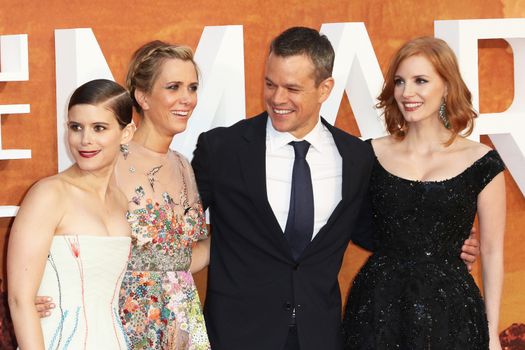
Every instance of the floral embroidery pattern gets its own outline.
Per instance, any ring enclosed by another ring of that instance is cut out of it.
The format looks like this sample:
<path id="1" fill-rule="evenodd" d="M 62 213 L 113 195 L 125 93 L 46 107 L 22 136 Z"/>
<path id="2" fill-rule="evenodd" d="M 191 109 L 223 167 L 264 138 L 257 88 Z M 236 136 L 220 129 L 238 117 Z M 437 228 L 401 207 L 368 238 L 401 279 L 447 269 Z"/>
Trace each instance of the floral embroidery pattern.
<path id="1" fill-rule="evenodd" d="M 205 218 L 200 202 L 191 207 L 184 208 L 184 215 L 176 214 L 174 208 L 176 205 L 168 193 L 163 193 L 164 204 L 154 203 L 151 199 L 147 199 L 145 207 L 128 212 L 127 217 L 132 229 L 134 243 L 141 245 L 148 243 L 157 244 L 164 244 L 164 246 L 158 248 L 165 254 L 172 256 L 179 253 L 178 249 L 185 247 L 190 247 L 193 242 L 206 236 L 206 227 Z M 140 194 L 141 186 L 135 191 Z"/>
<path id="2" fill-rule="evenodd" d="M 128 193 L 132 193 L 130 211 L 126 215 L 132 231 L 132 252 L 127 271 L 124 277 L 120 295 L 121 319 L 132 349 L 155 349 L 206 350 L 210 349 L 198 294 L 191 274 L 188 270 L 191 262 L 191 249 L 194 242 L 207 236 L 206 222 L 202 206 L 198 200 L 189 201 L 186 180 L 192 184 L 191 178 L 187 177 L 189 164 L 176 153 L 169 154 L 168 162 L 161 166 L 152 166 L 159 163 L 136 158 L 142 153 L 136 147 L 123 165 L 127 169 L 131 163 L 137 165 L 136 178 L 137 182 L 129 184 Z M 197 189 L 192 188 L 194 194 Z"/>
<path id="3" fill-rule="evenodd" d="M 141 199 L 146 195 L 142 186 L 140 186 L 135 189 L 135 194 L 130 201 L 137 205 L 140 205 Z"/>
<path id="4" fill-rule="evenodd" d="M 122 312 L 122 319 L 125 329 L 134 349 L 182 349 L 207 350 L 209 346 L 199 301 L 191 273 L 182 271 L 162 273 L 156 272 L 136 272 L 128 271 L 124 279 L 122 287 L 128 295 L 121 298 Z"/>

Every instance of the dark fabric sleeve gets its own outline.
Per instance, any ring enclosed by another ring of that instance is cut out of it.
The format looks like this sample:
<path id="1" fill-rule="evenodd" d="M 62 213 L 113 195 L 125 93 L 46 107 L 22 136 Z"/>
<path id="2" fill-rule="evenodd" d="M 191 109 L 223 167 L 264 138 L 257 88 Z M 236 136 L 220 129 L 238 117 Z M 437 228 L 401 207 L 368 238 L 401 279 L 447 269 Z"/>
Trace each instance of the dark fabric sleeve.
<path id="1" fill-rule="evenodd" d="M 202 132 L 199 136 L 193 158 L 191 163 L 194 173 L 203 208 L 205 210 L 213 203 L 212 183 L 212 174 L 210 160 L 210 148 L 207 141 L 207 134 Z"/>
<path id="2" fill-rule="evenodd" d="M 351 238 L 352 242 L 360 247 L 369 251 L 374 251 L 376 248 L 376 243 L 374 237 L 374 232 L 372 216 L 372 208 L 370 195 L 367 189 L 367 193 L 364 198 L 361 206 L 359 215 L 354 229 Z"/>
<path id="3" fill-rule="evenodd" d="M 375 232 L 373 222 L 373 216 L 372 203 L 370 191 L 370 177 L 367 183 L 367 189 L 361 205 L 360 212 L 357 220 L 356 225 L 351 237 L 352 242 L 362 248 L 374 252 L 377 248 L 377 243 L 375 239 Z M 369 175 L 372 171 L 373 165 L 375 161 L 375 157 L 371 143 L 373 139 L 368 139 L 365 141 L 370 149 L 371 157 Z"/>
<path id="4" fill-rule="evenodd" d="M 493 179 L 496 176 L 501 172 L 505 170 L 505 165 L 498 152 L 494 150 L 491 150 L 484 156 L 480 160 L 479 165 L 480 166 L 476 167 L 475 175 L 477 179 L 476 183 L 478 184 L 477 193 L 479 194 Z"/>

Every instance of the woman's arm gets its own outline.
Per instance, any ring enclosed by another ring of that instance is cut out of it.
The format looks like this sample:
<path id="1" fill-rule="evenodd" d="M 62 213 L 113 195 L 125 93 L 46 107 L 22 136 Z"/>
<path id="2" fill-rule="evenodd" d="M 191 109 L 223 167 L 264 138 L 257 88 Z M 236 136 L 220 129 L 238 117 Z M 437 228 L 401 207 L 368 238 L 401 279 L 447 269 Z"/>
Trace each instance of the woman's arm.
<path id="1" fill-rule="evenodd" d="M 39 287 L 45 266 L 48 253 L 61 214 L 58 189 L 50 180 L 44 180 L 33 187 L 28 193 L 21 206 L 11 230 L 7 255 L 8 300 L 16 336 L 19 347 L 24 350 L 44 349 L 44 344 L 40 320 L 35 304 L 35 297 Z"/>
<path id="2" fill-rule="evenodd" d="M 503 242 L 505 227 L 506 206 L 504 174 L 500 173 L 488 184 L 478 196 L 478 214 L 480 233 L 482 266 L 483 286 L 486 310 L 489 326 L 490 346 L 490 350 L 501 349 L 498 332 L 500 302 L 503 282 Z"/>
<path id="3" fill-rule="evenodd" d="M 210 242 L 211 238 L 207 237 L 206 239 L 200 240 L 196 242 L 192 249 L 192 258 L 190 266 L 190 272 L 193 274 L 198 272 L 204 268 L 209 265 L 210 251 Z"/>

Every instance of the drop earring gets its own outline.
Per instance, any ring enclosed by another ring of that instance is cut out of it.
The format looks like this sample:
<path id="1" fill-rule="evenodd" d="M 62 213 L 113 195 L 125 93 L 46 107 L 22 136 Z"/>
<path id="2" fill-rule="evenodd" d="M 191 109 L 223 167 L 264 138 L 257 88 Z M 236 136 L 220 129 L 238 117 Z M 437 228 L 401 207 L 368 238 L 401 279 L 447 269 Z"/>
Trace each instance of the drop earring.
<path id="1" fill-rule="evenodd" d="M 443 98 L 442 102 L 439 107 L 438 114 L 439 117 L 445 127 L 445 128 L 449 129 L 450 127 L 450 123 L 447 115 L 446 106 L 446 102 L 444 98 Z"/>
<path id="2" fill-rule="evenodd" d="M 120 151 L 122 154 L 125 160 L 126 160 L 129 154 L 129 145 L 127 144 L 121 144 L 120 147 Z"/>

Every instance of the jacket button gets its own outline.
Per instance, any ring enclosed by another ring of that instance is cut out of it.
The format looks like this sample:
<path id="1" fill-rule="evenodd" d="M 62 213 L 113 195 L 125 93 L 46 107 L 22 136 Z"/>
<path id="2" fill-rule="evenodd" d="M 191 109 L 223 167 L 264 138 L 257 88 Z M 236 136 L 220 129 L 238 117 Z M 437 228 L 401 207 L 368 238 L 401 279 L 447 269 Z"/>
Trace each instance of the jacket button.
<path id="1" fill-rule="evenodd" d="M 286 311 L 290 311 L 292 308 L 292 303 L 288 301 L 284 303 L 283 307 Z"/>
<path id="2" fill-rule="evenodd" d="M 297 271 L 299 268 L 299 264 L 295 264 L 297 265 L 294 265 L 293 270 Z"/>

